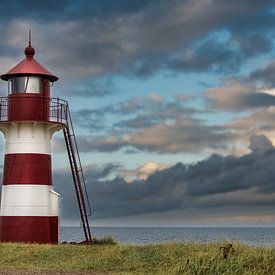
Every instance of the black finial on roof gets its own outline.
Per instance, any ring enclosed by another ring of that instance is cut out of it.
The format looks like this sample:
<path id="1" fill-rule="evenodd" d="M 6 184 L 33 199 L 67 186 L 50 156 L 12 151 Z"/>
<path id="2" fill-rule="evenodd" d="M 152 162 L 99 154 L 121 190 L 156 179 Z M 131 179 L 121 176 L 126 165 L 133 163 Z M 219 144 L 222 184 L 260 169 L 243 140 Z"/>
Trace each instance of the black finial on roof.
<path id="1" fill-rule="evenodd" d="M 29 30 L 29 46 L 31 46 L 31 30 Z"/>
<path id="2" fill-rule="evenodd" d="M 29 43 L 28 47 L 25 48 L 25 51 L 26 57 L 31 58 L 33 57 L 35 53 L 35 49 L 31 46 L 31 30 L 29 30 Z"/>

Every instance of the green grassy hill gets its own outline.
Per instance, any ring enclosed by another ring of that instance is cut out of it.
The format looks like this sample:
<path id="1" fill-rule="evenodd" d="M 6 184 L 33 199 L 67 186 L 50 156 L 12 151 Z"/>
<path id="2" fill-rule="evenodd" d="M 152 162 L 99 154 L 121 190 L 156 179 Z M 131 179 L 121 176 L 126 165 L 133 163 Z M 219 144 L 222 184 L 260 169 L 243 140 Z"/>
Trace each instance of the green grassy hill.
<path id="1" fill-rule="evenodd" d="M 174 243 L 172 244 L 146 245 L 142 246 L 118 245 L 73 245 L 69 244 L 59 245 L 10 244 L 0 244 L 0 273 L 6 271 L 12 270 L 17 271 L 30 270 L 32 271 L 41 270 L 55 271 L 59 270 L 64 272 L 75 271 L 93 271 L 114 274 L 193 274 L 275 274 L 275 248 L 251 247 L 239 243 L 233 244 L 235 252 L 231 253 L 224 260 L 220 248 L 224 243 L 199 244 L 193 243 Z"/>

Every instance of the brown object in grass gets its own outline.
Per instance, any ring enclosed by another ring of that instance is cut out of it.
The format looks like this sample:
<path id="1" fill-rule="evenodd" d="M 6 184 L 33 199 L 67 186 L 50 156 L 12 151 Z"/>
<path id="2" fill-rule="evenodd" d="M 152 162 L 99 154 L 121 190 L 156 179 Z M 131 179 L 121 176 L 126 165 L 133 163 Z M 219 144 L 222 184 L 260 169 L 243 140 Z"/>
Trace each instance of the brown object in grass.
<path id="1" fill-rule="evenodd" d="M 233 254 L 235 251 L 232 244 L 230 243 L 225 246 L 223 247 L 220 247 L 220 251 L 221 251 L 223 255 L 223 259 L 226 259 L 231 251 Z"/>

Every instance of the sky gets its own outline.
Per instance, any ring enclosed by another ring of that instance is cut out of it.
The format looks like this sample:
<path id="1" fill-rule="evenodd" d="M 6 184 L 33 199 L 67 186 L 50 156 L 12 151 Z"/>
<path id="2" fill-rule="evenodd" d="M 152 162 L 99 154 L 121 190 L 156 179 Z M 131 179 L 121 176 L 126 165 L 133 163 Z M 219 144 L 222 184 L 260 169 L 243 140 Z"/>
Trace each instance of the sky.
<path id="1" fill-rule="evenodd" d="M 36 51 L 35 58 L 61 79 L 52 86 L 52 96 L 68 100 L 72 116 L 92 207 L 91 225 L 99 226 L 275 226 L 275 220 L 275 39 L 275 2 L 268 0 L 169 0 L 118 0 L 10 1 L 2 0 L 0 4 L 1 39 L 0 44 L 0 72 L 4 73 L 24 58 L 24 50 L 28 41 L 28 31 L 32 29 L 32 44 Z M 61 195 L 61 224 L 66 225 L 79 224 L 79 216 L 63 137 L 61 132 L 55 135 L 52 144 L 54 187 Z M 7 95 L 6 82 L 0 82 L 1 97 Z M 2 159 L 4 142 L 2 137 Z"/>

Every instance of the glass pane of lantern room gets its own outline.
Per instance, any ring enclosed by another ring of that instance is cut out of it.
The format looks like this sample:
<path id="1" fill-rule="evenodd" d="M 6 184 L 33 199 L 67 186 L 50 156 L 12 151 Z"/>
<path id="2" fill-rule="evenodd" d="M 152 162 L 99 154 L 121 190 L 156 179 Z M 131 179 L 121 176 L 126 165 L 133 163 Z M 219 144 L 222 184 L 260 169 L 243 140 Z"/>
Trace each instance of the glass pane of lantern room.
<path id="1" fill-rule="evenodd" d="M 24 93 L 25 89 L 26 77 L 14 77 L 10 79 L 11 83 L 11 91 L 9 92 L 14 93 Z"/>
<path id="2" fill-rule="evenodd" d="M 27 93 L 40 93 L 41 91 L 41 79 L 40 77 L 30 76 L 28 77 L 27 78 L 27 79 L 25 91 Z"/>
<path id="3" fill-rule="evenodd" d="M 12 82 L 10 78 L 8 81 L 8 94 L 11 94 L 12 92 Z"/>

